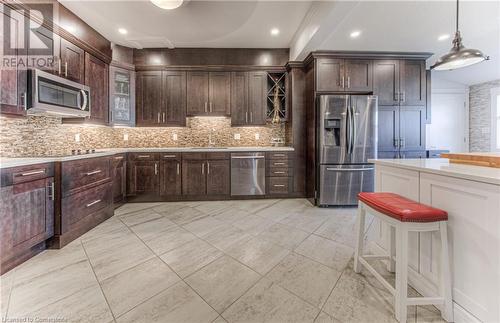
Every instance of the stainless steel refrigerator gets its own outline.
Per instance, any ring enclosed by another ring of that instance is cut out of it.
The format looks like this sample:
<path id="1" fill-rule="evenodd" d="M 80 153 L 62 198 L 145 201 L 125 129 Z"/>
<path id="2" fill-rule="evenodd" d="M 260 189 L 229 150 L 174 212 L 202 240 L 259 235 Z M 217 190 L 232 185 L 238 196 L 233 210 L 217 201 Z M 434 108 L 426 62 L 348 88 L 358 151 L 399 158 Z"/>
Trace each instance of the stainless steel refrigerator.
<path id="1" fill-rule="evenodd" d="M 377 97 L 370 95 L 321 95 L 319 99 L 317 119 L 317 143 L 319 187 L 319 194 L 318 205 L 323 206 L 357 205 L 357 194 L 362 191 L 374 191 L 374 166 L 368 163 L 368 159 L 377 158 L 377 130 L 378 114 Z"/>

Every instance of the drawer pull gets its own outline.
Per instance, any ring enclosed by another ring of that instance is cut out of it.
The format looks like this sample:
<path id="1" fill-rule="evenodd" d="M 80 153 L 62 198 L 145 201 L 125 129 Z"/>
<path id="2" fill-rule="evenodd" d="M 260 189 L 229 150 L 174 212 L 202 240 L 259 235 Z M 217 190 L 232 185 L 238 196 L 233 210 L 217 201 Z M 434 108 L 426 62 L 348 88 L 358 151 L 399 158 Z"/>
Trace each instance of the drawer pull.
<path id="1" fill-rule="evenodd" d="M 119 160 L 123 159 L 123 156 L 122 156 L 113 157 L 117 160 Z"/>
<path id="2" fill-rule="evenodd" d="M 98 203 L 101 202 L 101 199 L 97 199 L 99 200 L 96 200 L 86 205 L 86 207 L 89 207 Z"/>
<path id="3" fill-rule="evenodd" d="M 274 165 L 285 165 L 285 163 L 283 162 L 275 162 Z"/>
<path id="4" fill-rule="evenodd" d="M 150 155 L 138 155 L 137 158 L 150 158 Z"/>
<path id="5" fill-rule="evenodd" d="M 94 175 L 102 172 L 102 170 L 96 170 L 94 171 L 93 171 L 86 173 L 86 176 Z"/>
<path id="6" fill-rule="evenodd" d="M 285 185 L 283 184 L 275 184 L 272 186 L 277 187 L 285 187 Z"/>
<path id="7" fill-rule="evenodd" d="M 165 155 L 162 157 L 167 158 L 175 158 L 178 156 L 174 155 Z"/>
<path id="8" fill-rule="evenodd" d="M 275 157 L 285 157 L 285 154 L 274 154 Z"/>
<path id="9" fill-rule="evenodd" d="M 275 171 L 272 173 L 277 174 L 285 174 L 285 172 L 283 171 Z"/>
<path id="10" fill-rule="evenodd" d="M 24 173 L 22 173 L 21 176 L 28 176 L 32 175 L 45 173 L 45 169 L 41 170 L 35 171 Z"/>

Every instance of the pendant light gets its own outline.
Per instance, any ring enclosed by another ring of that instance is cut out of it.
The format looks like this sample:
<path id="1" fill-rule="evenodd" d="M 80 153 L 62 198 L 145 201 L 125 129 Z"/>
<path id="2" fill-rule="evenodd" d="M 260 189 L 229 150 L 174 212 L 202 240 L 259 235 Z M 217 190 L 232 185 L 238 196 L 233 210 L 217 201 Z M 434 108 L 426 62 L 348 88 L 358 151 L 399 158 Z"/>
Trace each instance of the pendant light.
<path id="1" fill-rule="evenodd" d="M 469 49 L 465 48 L 462 42 L 462 38 L 459 29 L 459 0 L 457 0 L 456 11 L 456 30 L 454 40 L 452 41 L 453 45 L 452 49 L 446 54 L 440 57 L 437 62 L 430 68 L 436 70 L 451 70 L 468 66 L 481 62 L 485 60 L 489 60 L 489 56 L 484 55 L 480 50 L 476 49 Z"/>

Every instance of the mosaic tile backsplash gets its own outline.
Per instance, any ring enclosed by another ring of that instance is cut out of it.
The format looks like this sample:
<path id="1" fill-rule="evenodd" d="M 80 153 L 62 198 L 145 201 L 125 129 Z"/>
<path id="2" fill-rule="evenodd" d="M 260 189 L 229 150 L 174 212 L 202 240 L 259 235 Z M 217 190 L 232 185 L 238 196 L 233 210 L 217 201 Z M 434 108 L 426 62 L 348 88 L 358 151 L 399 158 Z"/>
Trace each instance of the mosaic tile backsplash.
<path id="1" fill-rule="evenodd" d="M 94 149 L 132 147 L 142 148 L 151 147 L 199 147 L 208 146 L 210 136 L 214 146 L 225 146 L 229 147 L 242 146 L 269 146 L 272 138 L 284 139 L 292 137 L 284 124 L 255 127 L 231 127 L 231 118 L 217 117 L 201 117 L 187 118 L 187 127 L 151 128 L 118 128 L 99 126 L 62 124 L 61 118 L 52 117 L 30 116 L 24 119 L 0 117 L 0 157 L 7 157 L 48 156 L 53 155 L 65 154 L 74 149 Z M 240 140 L 234 139 L 235 134 L 240 134 Z M 74 139 L 79 135 L 79 143 Z M 173 136 L 177 134 L 177 141 Z M 257 133 L 259 138 L 255 139 Z"/>

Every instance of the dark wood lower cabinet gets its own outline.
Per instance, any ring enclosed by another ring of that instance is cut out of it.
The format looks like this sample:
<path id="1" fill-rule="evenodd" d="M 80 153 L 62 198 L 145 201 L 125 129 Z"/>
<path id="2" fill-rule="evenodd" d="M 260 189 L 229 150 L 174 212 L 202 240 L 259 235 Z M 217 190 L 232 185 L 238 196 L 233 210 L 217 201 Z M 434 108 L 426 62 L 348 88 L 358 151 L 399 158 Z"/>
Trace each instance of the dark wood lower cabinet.
<path id="1" fill-rule="evenodd" d="M 208 195 L 230 195 L 230 160 L 207 160 L 207 186 L 206 190 Z"/>
<path id="2" fill-rule="evenodd" d="M 121 154 L 113 157 L 113 201 L 115 208 L 119 206 L 125 202 L 126 190 L 126 165 L 125 154 Z"/>
<path id="3" fill-rule="evenodd" d="M 127 176 L 128 174 L 128 195 L 149 195 L 158 196 L 159 192 L 159 161 L 130 161 L 128 167 Z"/>
<path id="4" fill-rule="evenodd" d="M 194 196 L 206 194 L 206 177 L 205 172 L 206 162 L 204 159 L 200 160 L 194 159 L 188 159 L 182 161 L 182 191 L 183 195 L 194 195 Z"/>
<path id="5" fill-rule="evenodd" d="M 45 178 L 20 182 L 16 183 L 2 181 L 2 185 L 9 185 L 1 187 L 0 192 L 0 274 L 2 274 L 28 259 L 37 253 L 45 249 L 46 245 L 46 240 L 54 235 L 54 193 L 55 189 L 54 178 L 47 175 L 54 176 L 49 171 L 45 173 Z M 29 174 L 36 170 L 21 170 L 21 174 Z M 9 172 L 9 170 L 2 170 L 2 179 L 5 180 L 5 171 Z"/>
<path id="6" fill-rule="evenodd" d="M 181 159 L 168 159 L 160 161 L 160 195 L 169 199 L 178 199 L 182 194 L 182 187 L 181 164 Z"/>

